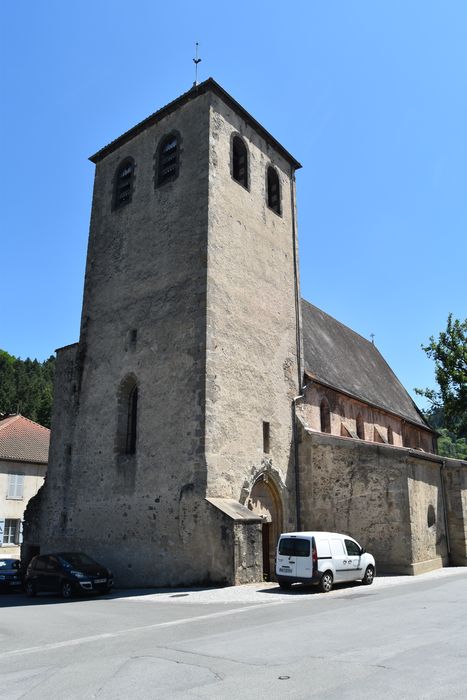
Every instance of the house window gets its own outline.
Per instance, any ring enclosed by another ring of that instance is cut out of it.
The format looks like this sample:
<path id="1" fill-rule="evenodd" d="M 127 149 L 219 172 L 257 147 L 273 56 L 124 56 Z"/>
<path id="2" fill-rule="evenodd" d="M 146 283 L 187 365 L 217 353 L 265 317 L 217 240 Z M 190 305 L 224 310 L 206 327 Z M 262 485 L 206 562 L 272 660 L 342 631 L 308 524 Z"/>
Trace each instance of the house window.
<path id="1" fill-rule="evenodd" d="M 136 454 L 137 436 L 138 404 L 138 388 L 136 380 L 133 376 L 128 376 L 122 383 L 120 387 L 118 399 L 118 415 L 116 445 L 116 451 L 121 455 L 132 455 Z"/>
<path id="2" fill-rule="evenodd" d="M 364 440 L 364 423 L 361 414 L 359 414 L 356 419 L 356 430 L 358 438 Z"/>
<path id="3" fill-rule="evenodd" d="M 270 423 L 268 422 L 264 422 L 263 420 L 263 452 L 265 453 L 269 453 L 270 451 Z"/>
<path id="4" fill-rule="evenodd" d="M 278 214 L 281 215 L 281 197 L 279 176 L 275 168 L 270 165 L 267 170 L 267 201 L 268 207 Z"/>
<path id="5" fill-rule="evenodd" d="M 179 167 L 179 137 L 175 134 L 171 134 L 162 140 L 159 146 L 158 159 L 158 167 L 157 182 L 158 186 L 174 180 L 178 177 Z"/>
<path id="6" fill-rule="evenodd" d="M 115 178 L 114 201 L 114 210 L 128 204 L 131 200 L 132 196 L 134 172 L 134 161 L 131 159 L 127 159 L 118 167 Z"/>
<path id="7" fill-rule="evenodd" d="M 248 189 L 248 155 L 247 148 L 244 142 L 237 134 L 233 139 L 232 144 L 232 175 L 233 179 Z"/>
<path id="8" fill-rule="evenodd" d="M 8 480 L 8 484 L 7 499 L 23 500 L 24 482 L 24 474 L 9 474 Z"/>
<path id="9" fill-rule="evenodd" d="M 320 428 L 321 432 L 326 433 L 331 433 L 330 409 L 327 400 L 323 399 L 320 405 Z"/>
<path id="10" fill-rule="evenodd" d="M 20 536 L 20 531 L 21 521 L 14 519 L 5 519 L 4 531 L 3 536 L 3 545 L 10 545 L 19 544 Z"/>

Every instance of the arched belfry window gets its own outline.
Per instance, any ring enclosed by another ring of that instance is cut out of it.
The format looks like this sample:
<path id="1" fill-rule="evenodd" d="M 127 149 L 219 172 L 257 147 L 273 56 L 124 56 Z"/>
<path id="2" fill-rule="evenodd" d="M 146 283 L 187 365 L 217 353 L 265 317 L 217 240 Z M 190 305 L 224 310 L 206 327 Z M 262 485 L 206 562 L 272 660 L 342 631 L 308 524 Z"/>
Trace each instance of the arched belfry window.
<path id="1" fill-rule="evenodd" d="M 176 179 L 179 173 L 179 152 L 180 140 L 178 134 L 172 133 L 161 141 L 158 149 L 157 168 L 157 185 L 159 186 Z"/>
<path id="2" fill-rule="evenodd" d="M 137 436 L 138 412 L 138 388 L 136 380 L 134 376 L 129 376 L 121 384 L 118 397 L 118 410 L 117 433 L 116 445 L 118 453 L 124 455 L 132 455 L 136 454 Z"/>
<path id="3" fill-rule="evenodd" d="M 328 403 L 326 399 L 322 399 L 320 406 L 320 428 L 321 432 L 326 433 L 331 433 L 330 408 Z"/>
<path id="4" fill-rule="evenodd" d="M 248 181 L 248 153 L 247 148 L 241 136 L 235 135 L 232 141 L 232 175 L 233 179 L 248 189 L 249 186 Z"/>
<path id="5" fill-rule="evenodd" d="M 135 167 L 133 159 L 129 158 L 120 164 L 116 172 L 114 188 L 114 199 L 113 204 L 115 210 L 127 204 L 131 201 L 133 189 L 134 171 L 134 167 Z"/>
<path id="6" fill-rule="evenodd" d="M 278 214 L 281 215 L 281 196 L 279 176 L 276 169 L 272 166 L 269 166 L 267 170 L 267 201 L 268 207 Z"/>

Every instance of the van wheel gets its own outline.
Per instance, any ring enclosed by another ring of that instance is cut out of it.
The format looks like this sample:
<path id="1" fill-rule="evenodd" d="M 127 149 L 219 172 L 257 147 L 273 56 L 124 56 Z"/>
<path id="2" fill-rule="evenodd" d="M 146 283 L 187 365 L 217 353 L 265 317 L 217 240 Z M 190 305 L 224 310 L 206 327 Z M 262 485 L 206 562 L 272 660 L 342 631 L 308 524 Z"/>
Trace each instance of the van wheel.
<path id="1" fill-rule="evenodd" d="M 365 585 L 371 585 L 373 582 L 375 574 L 373 565 L 369 565 L 366 570 L 363 578 L 362 579 L 362 584 Z"/>
<path id="2" fill-rule="evenodd" d="M 333 582 L 333 576 L 331 572 L 330 571 L 326 571 L 322 576 L 319 585 L 321 592 L 326 593 L 331 591 L 332 590 Z"/>
<path id="3" fill-rule="evenodd" d="M 69 582 L 65 581 L 62 583 L 61 590 L 61 596 L 65 599 L 69 599 L 72 597 L 73 593 L 72 585 Z"/>
<path id="4" fill-rule="evenodd" d="M 280 588 L 286 590 L 290 589 L 292 584 L 288 582 L 280 581 L 279 584 Z"/>
<path id="5" fill-rule="evenodd" d="M 25 585 L 25 589 L 26 595 L 30 597 L 34 597 L 36 595 L 36 591 L 34 586 L 32 582 L 28 581 Z"/>

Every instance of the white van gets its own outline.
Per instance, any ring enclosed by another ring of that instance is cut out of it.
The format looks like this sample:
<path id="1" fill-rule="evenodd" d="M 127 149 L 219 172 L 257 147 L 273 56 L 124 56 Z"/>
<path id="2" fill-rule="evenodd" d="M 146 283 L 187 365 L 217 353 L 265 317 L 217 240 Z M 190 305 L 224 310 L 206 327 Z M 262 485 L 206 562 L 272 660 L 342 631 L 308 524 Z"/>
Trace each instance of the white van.
<path id="1" fill-rule="evenodd" d="M 310 584 L 317 584 L 322 592 L 328 592 L 332 589 L 333 583 L 360 580 L 366 585 L 371 585 L 375 576 L 376 570 L 374 557 L 368 553 L 350 536 L 337 533 L 315 531 L 317 532 L 300 532 L 282 533 L 278 542 L 276 560 L 276 577 L 279 584 L 282 588 L 289 588 L 293 583 L 298 582 Z"/>

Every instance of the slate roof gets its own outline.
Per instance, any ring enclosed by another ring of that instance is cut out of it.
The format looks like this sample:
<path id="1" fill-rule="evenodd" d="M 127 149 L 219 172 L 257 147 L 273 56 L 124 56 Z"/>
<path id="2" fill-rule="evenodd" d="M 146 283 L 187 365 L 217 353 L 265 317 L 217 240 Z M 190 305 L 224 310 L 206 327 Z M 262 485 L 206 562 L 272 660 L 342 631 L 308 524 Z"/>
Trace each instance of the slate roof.
<path id="1" fill-rule="evenodd" d="M 97 163 L 117 148 L 127 142 L 150 126 L 160 121 L 166 116 L 196 97 L 209 91 L 213 92 L 219 96 L 225 103 L 242 117 L 244 121 L 257 131 L 263 139 L 274 148 L 296 169 L 302 168 L 301 164 L 255 119 L 228 93 L 211 77 L 195 86 L 133 127 L 101 149 L 89 158 L 90 162 Z"/>
<path id="2" fill-rule="evenodd" d="M 301 307 L 302 317 L 304 362 L 306 372 L 317 381 L 360 400 L 397 415 L 413 423 L 428 427 L 415 404 L 380 353 L 375 345 L 318 308 L 302 298 Z"/>
<path id="3" fill-rule="evenodd" d="M 20 415 L 14 415 L 0 420 L 0 459 L 36 463 L 42 463 L 47 464 L 50 438 L 50 430 Z"/>

